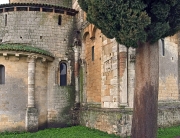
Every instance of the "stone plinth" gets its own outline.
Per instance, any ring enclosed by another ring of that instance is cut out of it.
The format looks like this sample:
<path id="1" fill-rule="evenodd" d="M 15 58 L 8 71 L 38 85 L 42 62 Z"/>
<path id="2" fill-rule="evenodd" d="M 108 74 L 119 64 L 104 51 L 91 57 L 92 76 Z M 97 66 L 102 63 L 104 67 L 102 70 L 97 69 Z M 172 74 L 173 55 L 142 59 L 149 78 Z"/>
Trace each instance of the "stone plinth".
<path id="1" fill-rule="evenodd" d="M 28 107 L 26 111 L 26 131 L 30 132 L 34 132 L 38 131 L 38 110 L 37 109 L 32 107 Z"/>

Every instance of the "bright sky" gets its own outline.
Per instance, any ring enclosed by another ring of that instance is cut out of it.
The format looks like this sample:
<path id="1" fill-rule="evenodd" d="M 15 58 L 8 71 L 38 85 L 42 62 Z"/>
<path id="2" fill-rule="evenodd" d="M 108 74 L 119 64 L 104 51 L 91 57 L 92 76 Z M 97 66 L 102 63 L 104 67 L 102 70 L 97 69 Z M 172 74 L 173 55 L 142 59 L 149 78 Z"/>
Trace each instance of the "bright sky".
<path id="1" fill-rule="evenodd" d="M 9 0 L 0 0 L 0 4 L 9 3 Z"/>

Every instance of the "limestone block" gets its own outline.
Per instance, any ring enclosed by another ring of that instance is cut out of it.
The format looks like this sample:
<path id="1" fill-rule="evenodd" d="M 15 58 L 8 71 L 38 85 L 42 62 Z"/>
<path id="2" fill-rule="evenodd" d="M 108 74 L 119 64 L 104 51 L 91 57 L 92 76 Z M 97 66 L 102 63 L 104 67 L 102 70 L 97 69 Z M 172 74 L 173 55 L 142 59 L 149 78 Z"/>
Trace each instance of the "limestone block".
<path id="1" fill-rule="evenodd" d="M 112 96 L 103 96 L 102 99 L 103 102 L 111 102 L 113 100 Z"/>
<path id="2" fill-rule="evenodd" d="M 104 102 L 103 107 L 106 108 L 110 108 L 110 102 Z"/>
<path id="3" fill-rule="evenodd" d="M 119 102 L 110 102 L 110 106 L 108 107 L 113 108 L 118 108 Z"/>

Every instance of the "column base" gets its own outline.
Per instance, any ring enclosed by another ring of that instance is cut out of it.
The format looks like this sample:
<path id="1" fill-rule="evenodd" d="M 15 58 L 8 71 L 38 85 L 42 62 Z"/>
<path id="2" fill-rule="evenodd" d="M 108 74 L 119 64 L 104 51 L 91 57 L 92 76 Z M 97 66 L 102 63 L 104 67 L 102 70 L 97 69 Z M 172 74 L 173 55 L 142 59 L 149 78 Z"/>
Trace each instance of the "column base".
<path id="1" fill-rule="evenodd" d="M 26 111 L 26 121 L 25 119 L 26 123 L 26 131 L 31 132 L 37 132 L 38 130 L 38 110 L 36 108 L 32 107 L 28 107 Z"/>
<path id="2" fill-rule="evenodd" d="M 126 103 L 120 103 L 120 107 L 128 107 L 128 104 Z"/>

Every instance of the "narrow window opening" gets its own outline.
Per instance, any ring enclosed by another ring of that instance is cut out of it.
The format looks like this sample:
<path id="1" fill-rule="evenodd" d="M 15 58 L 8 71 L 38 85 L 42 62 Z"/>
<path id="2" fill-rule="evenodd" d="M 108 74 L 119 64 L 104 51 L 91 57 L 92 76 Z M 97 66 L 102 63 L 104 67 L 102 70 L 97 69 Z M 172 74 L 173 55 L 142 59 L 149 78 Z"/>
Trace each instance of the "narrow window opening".
<path id="1" fill-rule="evenodd" d="M 29 11 L 40 11 L 40 8 L 38 7 L 29 7 Z"/>
<path id="2" fill-rule="evenodd" d="M 5 14 L 5 26 L 7 26 L 7 14 Z"/>
<path id="3" fill-rule="evenodd" d="M 92 46 L 92 61 L 94 61 L 94 46 Z"/>
<path id="4" fill-rule="evenodd" d="M 51 8 L 43 8 L 42 11 L 45 12 L 53 12 L 53 9 Z"/>
<path id="5" fill-rule="evenodd" d="M 58 25 L 61 25 L 62 21 L 62 17 L 63 16 L 59 15 L 58 20 Z"/>
<path id="6" fill-rule="evenodd" d="M 5 69 L 4 65 L 0 65 L 0 84 L 5 84 Z"/>
<path id="7" fill-rule="evenodd" d="M 28 7 L 16 7 L 16 11 L 28 11 Z"/>
<path id="8" fill-rule="evenodd" d="M 5 8 L 5 12 L 10 12 L 14 11 L 14 7 L 7 7 L 9 8 Z"/>
<path id="9" fill-rule="evenodd" d="M 67 67 L 66 63 L 60 63 L 60 86 L 66 86 L 67 84 Z"/>
<path id="10" fill-rule="evenodd" d="M 55 13 L 59 13 L 64 14 L 64 11 L 60 9 L 55 9 Z"/>
<path id="11" fill-rule="evenodd" d="M 165 44 L 164 39 L 161 39 L 162 43 L 162 55 L 165 56 Z"/>

